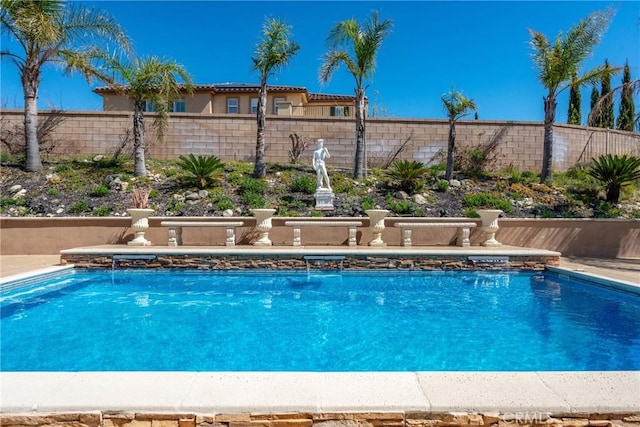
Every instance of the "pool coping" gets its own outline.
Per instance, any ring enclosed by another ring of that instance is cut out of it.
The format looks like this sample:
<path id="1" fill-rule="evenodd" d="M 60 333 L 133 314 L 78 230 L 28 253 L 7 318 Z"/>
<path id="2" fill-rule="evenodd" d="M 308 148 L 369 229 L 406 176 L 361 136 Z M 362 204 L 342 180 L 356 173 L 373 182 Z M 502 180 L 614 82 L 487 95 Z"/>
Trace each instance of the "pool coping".
<path id="1" fill-rule="evenodd" d="M 351 372 L 74 372 L 0 372 L 1 413 L 37 413 L 107 411 L 214 413 L 313 412 L 396 412 L 401 411 L 487 413 L 543 413 L 550 415 L 603 413 L 610 414 L 639 413 L 640 371 L 613 371 L 609 372 Z"/>
<path id="2" fill-rule="evenodd" d="M 417 411 L 431 413 L 486 413 L 509 414 L 542 414 L 548 416 L 574 416 L 582 414 L 640 414 L 640 371 L 593 371 L 589 372 L 0 372 L 0 414 L 34 414 L 99 411 L 123 411 L 169 413 L 204 413 L 345 412 L 379 412 Z M 638 284 L 558 267 L 547 266 L 550 271 L 597 280 L 601 284 L 640 289 Z M 51 273 L 74 267 L 51 267 L 5 278 L 0 283 Z M 314 252 L 335 252 L 333 248 L 312 248 Z M 186 248 L 189 253 L 202 253 L 202 248 Z M 101 252 L 104 248 L 83 248 L 83 250 Z M 185 253 L 184 249 L 177 251 L 166 248 L 168 252 Z M 256 254 L 256 249 L 250 248 L 244 252 Z M 141 254 L 140 247 L 130 251 Z M 448 249 L 459 254 L 460 249 Z M 381 252 L 366 248 L 367 252 Z M 504 252 L 498 248 L 493 253 Z"/>

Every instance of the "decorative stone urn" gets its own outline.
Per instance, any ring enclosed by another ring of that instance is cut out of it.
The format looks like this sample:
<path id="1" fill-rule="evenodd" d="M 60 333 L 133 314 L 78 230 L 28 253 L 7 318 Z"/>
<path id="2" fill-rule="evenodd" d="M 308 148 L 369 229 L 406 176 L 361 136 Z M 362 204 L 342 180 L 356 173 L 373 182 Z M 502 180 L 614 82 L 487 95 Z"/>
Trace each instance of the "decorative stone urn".
<path id="1" fill-rule="evenodd" d="M 370 222 L 369 228 L 373 234 L 373 239 L 369 243 L 370 246 L 386 246 L 386 243 L 382 239 L 382 233 L 385 228 L 384 220 L 389 211 L 382 209 L 371 209 L 364 212 L 369 216 Z"/>
<path id="2" fill-rule="evenodd" d="M 253 214 L 255 215 L 256 221 L 256 229 L 260 232 L 260 236 L 258 240 L 254 242 L 254 246 L 272 246 L 272 242 L 269 238 L 269 232 L 272 228 L 272 217 L 276 210 L 274 209 L 252 209 Z"/>
<path id="3" fill-rule="evenodd" d="M 149 226 L 148 219 L 155 210 L 148 208 L 131 208 L 126 210 L 130 215 L 132 219 L 132 225 L 131 227 L 134 231 L 135 238 L 127 243 L 128 245 L 135 246 L 147 246 L 151 245 L 151 242 L 145 238 L 145 233 Z"/>
<path id="4" fill-rule="evenodd" d="M 480 228 L 484 233 L 484 240 L 481 244 L 482 246 L 493 247 L 498 247 L 503 245 L 495 239 L 495 235 L 499 228 L 498 221 L 499 216 L 504 211 L 497 209 L 493 210 L 477 210 L 477 213 L 480 215 L 482 224 Z"/>

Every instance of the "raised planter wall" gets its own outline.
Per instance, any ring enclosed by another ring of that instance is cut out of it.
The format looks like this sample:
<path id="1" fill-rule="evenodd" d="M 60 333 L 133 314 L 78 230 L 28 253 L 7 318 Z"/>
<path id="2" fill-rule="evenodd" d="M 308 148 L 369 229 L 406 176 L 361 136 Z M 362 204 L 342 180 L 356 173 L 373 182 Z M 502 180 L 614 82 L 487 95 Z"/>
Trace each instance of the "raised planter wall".
<path id="1" fill-rule="evenodd" d="M 559 251 L 564 256 L 607 258 L 640 258 L 640 220 L 594 219 L 502 219 L 496 238 L 506 245 Z M 0 218 L 0 252 L 4 255 L 57 254 L 63 249 L 110 244 L 124 244 L 133 237 L 130 217 L 115 218 Z M 347 230 L 340 227 L 305 227 L 302 231 L 303 245 L 346 245 Z M 224 228 L 210 228 L 195 227 L 185 229 L 183 236 L 186 245 L 224 246 L 226 236 Z M 455 237 L 455 229 L 442 228 L 435 230 L 417 230 L 413 236 L 414 246 L 449 245 Z M 288 218 L 275 217 L 269 237 L 276 246 L 292 246 L 292 227 L 285 227 L 284 223 Z M 160 222 L 167 217 L 152 217 L 146 236 L 155 245 L 167 246 L 167 227 L 160 227 Z M 255 236 L 253 228 L 255 218 L 243 217 L 247 227 L 238 227 L 237 234 L 238 244 L 249 244 Z M 400 246 L 400 230 L 391 226 L 391 220 L 387 220 L 387 226 L 383 233 L 383 239 L 390 246 Z M 358 228 L 358 245 L 366 245 L 372 238 L 367 218 L 357 218 L 363 220 L 363 227 Z M 479 244 L 482 234 L 477 227 L 471 234 L 471 245 L 475 246 Z"/>
<path id="2" fill-rule="evenodd" d="M 238 160 L 251 161 L 255 153 L 256 128 L 255 117 L 251 115 L 206 115 L 176 114 L 171 117 L 163 142 L 155 137 L 152 127 L 153 113 L 147 117 L 147 151 L 150 158 L 174 159 L 181 155 L 214 155 L 225 161 Z M 446 151 L 449 127 L 447 120 L 380 118 L 368 118 L 367 123 L 366 143 L 369 165 L 376 166 L 395 152 L 408 137 L 412 141 L 401 154 L 400 159 L 412 159 L 428 163 L 441 151 Z M 289 163 L 288 151 L 291 146 L 289 135 L 295 133 L 312 141 L 322 137 L 331 155 L 328 167 L 352 169 L 355 144 L 355 127 L 351 118 L 298 118 L 274 116 L 267 119 L 266 138 L 266 162 Z M 512 165 L 519 169 L 540 172 L 544 131 L 542 122 L 489 121 L 461 120 L 456 127 L 457 132 L 456 145 L 460 148 L 485 143 L 500 133 L 495 167 L 500 168 Z M 68 111 L 63 113 L 64 120 L 54 131 L 51 137 L 54 154 L 67 156 L 113 154 L 132 125 L 131 114 L 124 112 L 78 112 Z M 640 134 L 557 124 L 555 128 L 554 170 L 561 171 L 571 168 L 581 157 L 584 162 L 605 153 L 640 155 Z M 22 110 L 2 110 L 0 114 L 4 130 L 22 126 L 23 114 Z M 303 153 L 301 161 L 311 164 L 312 148 Z M 41 110 L 42 117 L 51 113 Z"/>

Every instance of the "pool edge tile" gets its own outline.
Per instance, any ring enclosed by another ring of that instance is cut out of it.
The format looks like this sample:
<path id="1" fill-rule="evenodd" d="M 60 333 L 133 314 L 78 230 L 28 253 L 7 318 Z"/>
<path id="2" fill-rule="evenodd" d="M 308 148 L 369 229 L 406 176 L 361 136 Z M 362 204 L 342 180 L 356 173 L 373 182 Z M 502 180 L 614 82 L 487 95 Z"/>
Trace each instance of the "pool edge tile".
<path id="1" fill-rule="evenodd" d="M 418 379 L 423 392 L 431 404 L 431 411 L 460 412 L 518 412 L 527 411 L 566 412 L 570 410 L 570 405 L 558 394 L 554 392 L 533 372 L 418 372 Z"/>
<path id="2" fill-rule="evenodd" d="M 569 403 L 571 413 L 637 413 L 640 409 L 640 371 L 593 371 L 589 372 L 537 372 L 538 377 L 551 389 Z"/>

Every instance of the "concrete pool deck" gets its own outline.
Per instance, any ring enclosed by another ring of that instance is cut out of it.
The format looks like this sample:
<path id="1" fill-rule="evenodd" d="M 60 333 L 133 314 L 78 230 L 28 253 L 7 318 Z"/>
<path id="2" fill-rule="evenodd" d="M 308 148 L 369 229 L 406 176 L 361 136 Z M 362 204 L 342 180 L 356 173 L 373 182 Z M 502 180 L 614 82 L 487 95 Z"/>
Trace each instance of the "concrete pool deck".
<path id="1" fill-rule="evenodd" d="M 0 424 L 13 426 L 6 417 L 17 414 L 36 417 L 42 414 L 100 412 L 100 419 L 113 412 L 178 414 L 183 414 L 298 413 L 339 413 L 336 419 L 347 419 L 345 413 L 375 412 L 401 414 L 402 426 L 416 425 L 407 421 L 417 413 L 437 413 L 492 414 L 496 422 L 517 419 L 520 414 L 536 421 L 540 415 L 549 424 L 548 417 L 565 417 L 592 420 L 580 425 L 612 425 L 595 421 L 625 418 L 633 425 L 640 423 L 640 371 L 606 372 L 351 372 L 347 373 L 319 372 L 94 372 L 0 372 Z M 640 260 L 592 260 L 587 263 L 562 258 L 559 267 L 568 273 L 589 274 L 640 286 Z M 35 271 L 51 271 L 60 260 L 59 256 L 0 256 L 0 277 L 5 281 L 31 274 Z M 457 424 L 453 422 L 445 425 L 471 424 L 468 420 Z M 462 248 L 443 249 L 461 252 Z M 228 249 L 217 247 L 222 252 Z"/>

